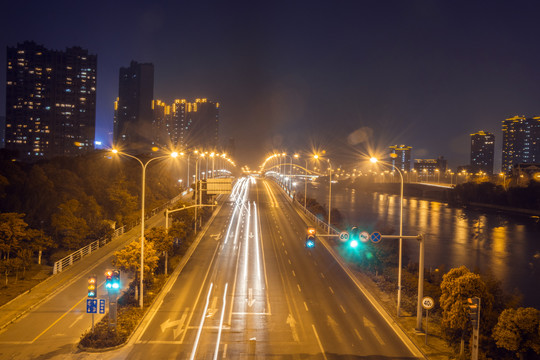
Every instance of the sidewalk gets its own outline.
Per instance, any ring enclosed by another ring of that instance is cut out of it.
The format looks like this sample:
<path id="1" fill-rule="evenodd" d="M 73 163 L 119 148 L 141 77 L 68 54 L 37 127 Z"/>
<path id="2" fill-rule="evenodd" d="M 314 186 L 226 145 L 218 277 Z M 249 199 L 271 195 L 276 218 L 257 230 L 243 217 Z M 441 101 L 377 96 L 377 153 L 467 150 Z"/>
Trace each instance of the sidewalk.
<path id="1" fill-rule="evenodd" d="M 90 270 L 99 264 L 111 258 L 114 252 L 123 248 L 129 243 L 140 236 L 140 227 L 136 226 L 129 231 L 110 242 L 110 243 L 88 255 L 56 275 L 52 275 L 31 289 L 7 303 L 0 308 L 0 331 L 30 311 L 38 306 L 43 302 L 75 281 L 86 275 Z M 157 223 L 164 220 L 163 214 L 160 213 L 147 220 L 147 228 L 158 225 Z"/>

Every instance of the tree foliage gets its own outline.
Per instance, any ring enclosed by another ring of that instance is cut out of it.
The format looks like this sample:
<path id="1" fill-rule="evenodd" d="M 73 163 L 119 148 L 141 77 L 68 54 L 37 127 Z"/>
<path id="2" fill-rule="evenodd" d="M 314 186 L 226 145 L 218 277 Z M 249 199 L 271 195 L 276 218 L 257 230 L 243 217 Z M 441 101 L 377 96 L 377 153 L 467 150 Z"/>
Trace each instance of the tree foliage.
<path id="1" fill-rule="evenodd" d="M 466 266 L 452 269 L 444 275 L 441 284 L 441 296 L 439 301 L 442 311 L 442 320 L 441 324 L 444 334 L 451 343 L 455 343 L 470 328 L 467 302 L 468 298 L 479 297 L 481 300 L 482 311 L 480 313 L 483 319 L 483 312 L 489 312 L 492 306 L 493 300 L 492 295 L 487 291 L 487 287 L 481 278 L 480 275 L 470 272 Z"/>
<path id="2" fill-rule="evenodd" d="M 26 237 L 28 224 L 23 219 L 26 214 L 12 213 L 2 213 L 0 216 L 0 257 L 7 260 L 19 250 L 23 240 Z"/>
<path id="3" fill-rule="evenodd" d="M 123 271 L 129 271 L 134 273 L 137 279 L 140 272 L 140 262 L 141 246 L 139 241 L 133 241 L 123 249 L 114 253 L 114 256 L 112 262 L 114 267 L 121 269 Z M 146 240 L 144 248 L 144 275 L 145 279 L 151 278 L 157 266 L 159 258 L 152 242 Z"/>
<path id="4" fill-rule="evenodd" d="M 493 337 L 496 342 L 497 346 L 519 354 L 524 353 L 531 350 L 540 355 L 540 311 L 534 308 L 530 308 L 507 309 L 502 312 L 496 325 L 493 330 Z"/>

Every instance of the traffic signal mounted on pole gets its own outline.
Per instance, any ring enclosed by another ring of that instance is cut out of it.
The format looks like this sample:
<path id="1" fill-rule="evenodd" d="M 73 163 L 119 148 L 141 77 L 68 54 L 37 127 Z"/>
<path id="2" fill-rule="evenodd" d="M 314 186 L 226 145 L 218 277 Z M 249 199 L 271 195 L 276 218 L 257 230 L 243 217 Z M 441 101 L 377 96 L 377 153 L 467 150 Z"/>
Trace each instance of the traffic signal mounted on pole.
<path id="1" fill-rule="evenodd" d="M 120 288 L 120 271 L 118 270 L 107 270 L 105 274 L 106 279 L 105 283 L 105 287 L 108 291 L 110 293 L 118 292 Z"/>
<path id="2" fill-rule="evenodd" d="M 480 300 L 477 296 L 472 298 L 468 298 L 467 303 L 468 301 L 469 311 L 469 315 L 471 323 L 474 329 L 478 328 L 479 322 Z"/>
<path id="3" fill-rule="evenodd" d="M 359 230 L 356 226 L 351 228 L 350 234 L 349 243 L 348 243 L 351 248 L 357 248 L 359 244 Z"/>
<path id="4" fill-rule="evenodd" d="M 110 293 L 112 290 L 112 279 L 113 271 L 111 270 L 107 270 L 105 274 L 105 287 Z"/>
<path id="5" fill-rule="evenodd" d="M 94 275 L 93 275 L 88 278 L 88 284 L 87 291 L 88 295 L 86 295 L 90 298 L 96 298 L 97 296 L 97 277 Z"/>
<path id="6" fill-rule="evenodd" d="M 313 227 L 308 227 L 307 232 L 306 238 L 306 242 L 305 244 L 306 248 L 313 248 L 315 245 L 315 241 L 316 229 Z"/>
<path id="7" fill-rule="evenodd" d="M 120 271 L 118 270 L 113 270 L 112 277 L 112 287 L 113 291 L 118 292 L 121 286 L 120 285 Z"/>

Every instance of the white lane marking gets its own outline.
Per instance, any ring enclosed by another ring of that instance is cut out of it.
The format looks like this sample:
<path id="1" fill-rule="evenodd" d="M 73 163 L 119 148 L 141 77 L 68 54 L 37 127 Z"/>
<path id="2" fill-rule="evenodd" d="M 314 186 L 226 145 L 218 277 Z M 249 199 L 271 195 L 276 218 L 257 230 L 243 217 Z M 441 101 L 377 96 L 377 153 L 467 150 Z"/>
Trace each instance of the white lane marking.
<path id="1" fill-rule="evenodd" d="M 223 298 L 223 303 L 221 316 L 218 333 L 218 337 L 216 343 L 216 347 L 214 355 L 214 360 L 217 360 L 219 349 L 220 341 L 222 332 L 224 315 L 225 311 L 226 303 L 226 299 L 227 293 L 228 283 L 226 283 Z"/>
<path id="2" fill-rule="evenodd" d="M 81 314 L 81 315 L 77 317 L 73 323 L 68 327 L 71 328 L 77 323 L 77 322 L 83 318 L 84 314 Z"/>
<path id="3" fill-rule="evenodd" d="M 327 356 L 326 355 L 320 339 L 317 332 L 314 324 L 312 324 L 312 327 L 317 341 L 322 354 L 324 359 L 327 360 Z"/>
<path id="4" fill-rule="evenodd" d="M 325 278 L 325 275 L 321 272 L 320 274 L 322 278 Z"/>
<path id="5" fill-rule="evenodd" d="M 309 311 L 308 307 L 306 302 L 304 302 L 304 304 L 306 311 Z"/>
<path id="6" fill-rule="evenodd" d="M 364 318 L 364 326 L 368 328 L 370 328 L 369 329 L 380 344 L 380 345 L 384 346 L 385 344 L 384 342 L 378 333 L 375 328 L 375 325 L 365 317 Z"/>
<path id="7" fill-rule="evenodd" d="M 343 313 L 346 314 L 346 311 L 344 307 L 340 304 L 340 307 Z"/>
<path id="8" fill-rule="evenodd" d="M 296 276 L 294 269 L 293 271 L 292 269 L 292 273 L 295 278 Z"/>
<path id="9" fill-rule="evenodd" d="M 359 339 L 360 341 L 364 341 L 363 340 L 357 329 L 355 327 L 354 331 L 356 335 Z"/>
<path id="10" fill-rule="evenodd" d="M 332 288 L 332 287 L 329 286 L 329 289 L 332 294 L 335 294 Z"/>
<path id="11" fill-rule="evenodd" d="M 211 291 L 212 291 L 213 283 L 211 283 L 209 288 L 206 302 L 205 307 L 203 311 L 203 313 L 201 317 L 201 320 L 194 344 L 192 350 L 190 358 L 190 360 L 193 360 L 195 357 L 202 330 L 206 316 L 205 316 L 207 311 L 210 299 Z"/>
<path id="12" fill-rule="evenodd" d="M 228 348 L 228 344 L 225 344 L 224 347 L 224 349 L 222 357 L 224 359 L 226 358 L 227 348 Z"/>
<path id="13" fill-rule="evenodd" d="M 297 289 L 298 287 L 299 292 L 301 292 L 301 289 L 299 284 L 297 284 Z"/>

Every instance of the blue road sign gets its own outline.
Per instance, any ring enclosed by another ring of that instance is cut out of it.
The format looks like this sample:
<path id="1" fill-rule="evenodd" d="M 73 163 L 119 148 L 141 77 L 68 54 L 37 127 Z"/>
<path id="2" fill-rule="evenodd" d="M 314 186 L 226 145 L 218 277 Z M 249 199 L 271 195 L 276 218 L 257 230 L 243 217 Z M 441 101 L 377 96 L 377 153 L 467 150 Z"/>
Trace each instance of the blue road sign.
<path id="1" fill-rule="evenodd" d="M 99 299 L 99 313 L 101 314 L 105 314 L 105 299 Z"/>
<path id="2" fill-rule="evenodd" d="M 370 239 L 373 243 L 377 243 L 381 241 L 382 236 L 380 232 L 374 232 L 370 234 Z"/>
<path id="3" fill-rule="evenodd" d="M 87 303 L 86 312 L 89 313 L 97 313 L 98 305 L 97 299 L 87 299 Z"/>

